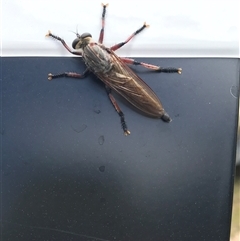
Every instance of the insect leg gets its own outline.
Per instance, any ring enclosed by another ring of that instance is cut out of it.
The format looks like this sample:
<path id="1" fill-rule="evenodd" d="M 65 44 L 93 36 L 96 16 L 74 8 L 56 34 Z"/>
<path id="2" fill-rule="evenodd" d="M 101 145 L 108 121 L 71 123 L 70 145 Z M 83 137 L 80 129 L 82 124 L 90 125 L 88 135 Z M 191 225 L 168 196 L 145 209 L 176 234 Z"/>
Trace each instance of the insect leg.
<path id="1" fill-rule="evenodd" d="M 169 73 L 176 73 L 181 74 L 182 70 L 181 68 L 177 68 L 171 67 L 164 68 L 159 66 L 154 65 L 142 62 L 135 61 L 134 59 L 125 58 L 121 58 L 122 61 L 127 64 L 136 65 L 140 65 L 148 69 L 154 70 L 158 72 Z"/>
<path id="2" fill-rule="evenodd" d="M 72 51 L 71 49 L 66 43 L 63 39 L 55 35 L 54 35 L 49 31 L 46 35 L 46 37 L 51 37 L 61 42 L 66 49 L 71 53 L 73 54 L 82 56 L 82 53 L 77 51 Z"/>
<path id="3" fill-rule="evenodd" d="M 106 88 L 107 93 L 109 97 L 109 98 L 118 114 L 120 116 L 122 128 L 124 132 L 124 134 L 127 135 L 125 136 L 130 135 L 130 131 L 127 128 L 127 126 L 125 120 L 124 115 L 120 108 L 115 99 L 111 93 L 111 89 L 107 86 L 105 86 Z"/>
<path id="4" fill-rule="evenodd" d="M 106 7 L 109 5 L 107 4 L 102 4 L 103 8 L 102 17 L 102 28 L 101 29 L 99 38 L 98 43 L 102 43 L 103 42 L 104 34 L 105 21 Z"/>
<path id="5" fill-rule="evenodd" d="M 81 74 L 73 72 L 66 72 L 54 75 L 50 73 L 48 75 L 48 80 L 50 80 L 61 77 L 67 77 L 78 78 L 82 79 L 86 77 L 90 71 L 87 69 Z"/>
<path id="6" fill-rule="evenodd" d="M 114 51 L 120 48 L 131 40 L 131 39 L 142 31 L 144 30 L 142 29 L 144 29 L 149 26 L 150 25 L 148 25 L 144 22 L 143 26 L 136 31 L 130 36 L 129 37 L 126 41 L 119 43 L 111 47 L 110 49 Z"/>

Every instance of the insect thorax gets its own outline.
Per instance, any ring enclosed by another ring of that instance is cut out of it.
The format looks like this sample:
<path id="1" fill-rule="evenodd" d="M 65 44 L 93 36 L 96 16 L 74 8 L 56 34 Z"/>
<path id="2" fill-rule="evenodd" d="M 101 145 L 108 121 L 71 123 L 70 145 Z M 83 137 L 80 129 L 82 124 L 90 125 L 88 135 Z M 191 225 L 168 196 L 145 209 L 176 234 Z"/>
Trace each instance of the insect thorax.
<path id="1" fill-rule="evenodd" d="M 89 69 L 93 72 L 98 73 L 96 72 L 106 73 L 110 71 L 112 67 L 112 61 L 111 56 L 107 51 L 104 46 L 102 46 L 96 43 L 89 43 L 83 50 L 83 54 L 82 56 L 85 63 Z"/>

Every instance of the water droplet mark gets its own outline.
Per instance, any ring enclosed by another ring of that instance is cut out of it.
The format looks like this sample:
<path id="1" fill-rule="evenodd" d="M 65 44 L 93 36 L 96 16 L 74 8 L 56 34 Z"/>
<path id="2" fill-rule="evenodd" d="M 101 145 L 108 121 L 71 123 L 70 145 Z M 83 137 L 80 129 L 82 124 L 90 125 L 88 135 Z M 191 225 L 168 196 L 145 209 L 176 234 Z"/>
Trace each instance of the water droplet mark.
<path id="1" fill-rule="evenodd" d="M 100 112 L 102 111 L 94 109 L 94 112 L 98 114 L 102 113 Z"/>
<path id="2" fill-rule="evenodd" d="M 99 137 L 98 140 L 99 145 L 103 145 L 105 140 L 103 135 Z"/>
<path id="3" fill-rule="evenodd" d="M 98 114 L 102 113 L 101 112 L 100 108 L 101 110 L 101 104 L 97 101 L 95 99 L 94 104 L 93 111 Z"/>
<path id="4" fill-rule="evenodd" d="M 105 170 L 105 166 L 100 166 L 99 169 L 100 172 L 104 172 Z"/>
<path id="5" fill-rule="evenodd" d="M 71 127 L 75 132 L 79 133 L 84 131 L 87 127 L 88 126 L 84 124 L 78 127 L 74 127 L 72 124 Z"/>
<path id="6" fill-rule="evenodd" d="M 236 86 L 231 86 L 230 91 L 231 95 L 235 98 L 238 98 L 239 88 Z"/>

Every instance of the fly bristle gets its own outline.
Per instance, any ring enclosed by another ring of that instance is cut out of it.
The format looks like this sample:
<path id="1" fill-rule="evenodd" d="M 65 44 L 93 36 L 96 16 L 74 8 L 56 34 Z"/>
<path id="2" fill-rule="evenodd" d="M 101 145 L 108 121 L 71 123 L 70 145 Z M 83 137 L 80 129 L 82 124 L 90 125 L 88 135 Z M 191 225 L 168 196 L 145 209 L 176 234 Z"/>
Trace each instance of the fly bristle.
<path id="1" fill-rule="evenodd" d="M 126 122 L 125 122 L 123 113 L 121 111 L 120 117 L 121 115 L 121 121 L 122 129 L 124 130 L 124 134 L 125 136 L 130 135 L 130 132 L 127 128 Z"/>

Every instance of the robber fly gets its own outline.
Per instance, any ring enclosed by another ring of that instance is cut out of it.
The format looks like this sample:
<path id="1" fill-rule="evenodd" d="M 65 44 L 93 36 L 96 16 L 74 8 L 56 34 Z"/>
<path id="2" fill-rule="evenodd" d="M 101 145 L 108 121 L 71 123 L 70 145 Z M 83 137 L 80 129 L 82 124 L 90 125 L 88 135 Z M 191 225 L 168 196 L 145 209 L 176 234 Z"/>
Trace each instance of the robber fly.
<path id="1" fill-rule="evenodd" d="M 75 51 L 72 51 L 70 47 L 67 45 L 63 39 L 53 34 L 49 31 L 46 36 L 49 36 L 60 41 L 67 50 L 71 53 L 82 57 L 87 67 L 87 68 L 82 74 L 71 72 L 66 72 L 54 75 L 50 73 L 47 75 L 49 80 L 60 77 L 65 77 L 82 78 L 86 77 L 89 72 L 93 72 L 105 85 L 108 96 L 114 107 L 120 117 L 122 128 L 126 136 L 130 134 L 125 121 L 124 115 L 112 94 L 111 91 L 114 90 L 134 106 L 142 112 L 147 115 L 154 118 L 159 118 L 166 122 L 170 122 L 171 118 L 164 109 L 159 99 L 151 88 L 137 75 L 127 66 L 127 64 L 134 65 L 140 65 L 144 67 L 158 72 L 173 73 L 181 74 L 182 68 L 165 68 L 141 62 L 135 61 L 134 59 L 124 58 L 117 56 L 114 51 L 120 48 L 131 40 L 136 35 L 149 26 L 145 22 L 143 26 L 136 31 L 125 41 L 108 48 L 102 44 L 104 36 L 105 18 L 107 4 L 102 4 L 103 8 L 102 15 L 102 26 L 98 42 L 93 41 L 91 33 L 84 33 L 82 34 L 76 33 L 77 38 L 73 41 L 72 46 Z"/>

